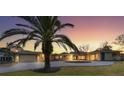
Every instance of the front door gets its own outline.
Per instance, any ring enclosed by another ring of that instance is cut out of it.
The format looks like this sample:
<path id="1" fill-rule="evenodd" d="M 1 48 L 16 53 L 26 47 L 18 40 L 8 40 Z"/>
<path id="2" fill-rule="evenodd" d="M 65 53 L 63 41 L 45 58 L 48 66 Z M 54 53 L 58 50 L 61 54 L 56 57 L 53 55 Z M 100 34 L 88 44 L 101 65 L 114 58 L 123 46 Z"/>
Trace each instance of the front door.
<path id="1" fill-rule="evenodd" d="M 101 53 L 101 60 L 104 61 L 105 59 L 105 53 Z"/>

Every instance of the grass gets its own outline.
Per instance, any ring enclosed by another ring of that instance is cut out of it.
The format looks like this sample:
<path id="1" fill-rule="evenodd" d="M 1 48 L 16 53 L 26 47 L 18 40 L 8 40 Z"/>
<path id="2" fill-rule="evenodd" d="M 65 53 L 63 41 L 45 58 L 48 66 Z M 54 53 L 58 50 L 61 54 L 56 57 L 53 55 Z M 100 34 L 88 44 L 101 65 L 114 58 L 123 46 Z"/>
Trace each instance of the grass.
<path id="1" fill-rule="evenodd" d="M 94 67 L 62 67 L 60 71 L 53 73 L 42 73 L 31 71 L 23 71 L 13 72 L 5 73 L 1 73 L 0 76 L 123 76 L 124 74 L 124 62 L 120 62 L 116 63 L 110 66 L 106 66 Z"/>

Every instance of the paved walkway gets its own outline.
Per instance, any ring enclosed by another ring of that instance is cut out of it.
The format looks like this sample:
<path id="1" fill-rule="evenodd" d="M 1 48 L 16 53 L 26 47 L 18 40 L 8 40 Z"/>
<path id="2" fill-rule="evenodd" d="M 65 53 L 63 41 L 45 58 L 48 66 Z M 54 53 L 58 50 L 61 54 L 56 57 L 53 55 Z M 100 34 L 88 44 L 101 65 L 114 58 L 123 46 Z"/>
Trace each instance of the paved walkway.
<path id="1" fill-rule="evenodd" d="M 40 62 L 35 62 L 31 63 L 21 63 L 15 64 L 8 66 L 2 66 L 4 67 L 0 66 L 0 73 L 11 72 L 17 71 L 30 70 L 34 69 L 43 68 L 44 67 L 44 63 L 43 62 L 39 63 Z M 59 61 L 57 62 L 51 62 L 51 66 L 54 67 L 60 67 L 65 66 L 63 67 L 68 66 L 102 66 L 111 65 L 115 63 L 113 62 L 108 62 L 110 61 L 104 62 L 100 62 L 96 61 L 98 62 L 86 63 L 68 63 L 63 61 Z"/>

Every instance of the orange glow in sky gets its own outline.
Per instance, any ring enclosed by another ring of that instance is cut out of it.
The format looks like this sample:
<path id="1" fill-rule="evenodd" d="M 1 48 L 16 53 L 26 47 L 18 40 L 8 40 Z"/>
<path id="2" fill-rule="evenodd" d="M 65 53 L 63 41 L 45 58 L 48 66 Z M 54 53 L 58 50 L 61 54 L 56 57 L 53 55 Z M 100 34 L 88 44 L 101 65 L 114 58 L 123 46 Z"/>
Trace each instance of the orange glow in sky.
<path id="1" fill-rule="evenodd" d="M 100 16 L 102 17 L 92 16 L 91 17 L 85 16 L 61 16 L 60 19 L 63 23 L 71 23 L 75 25 L 75 27 L 73 28 L 66 28 L 60 31 L 61 34 L 65 34 L 66 35 L 78 46 L 86 44 L 89 44 L 90 48 L 90 50 L 94 50 L 99 47 L 100 47 L 101 43 L 107 41 L 111 44 L 115 39 L 117 36 L 124 33 L 124 17 L 114 17 L 108 16 L 110 17 L 104 16 L 106 17 Z M 65 50 L 61 48 L 59 48 L 56 44 L 54 48 L 54 53 L 57 52 L 57 53 L 64 52 Z M 1 42 L 0 46 L 5 46 L 6 42 L 10 42 L 9 41 L 17 38 L 18 37 L 14 37 L 7 39 Z M 28 43 L 25 48 L 27 50 L 33 50 L 33 42 L 28 42 Z M 113 45 L 113 49 L 115 49 L 115 50 L 119 48 L 118 46 Z M 38 47 L 37 51 L 41 51 L 41 47 Z M 20 23 L 20 21 L 15 22 L 18 23 Z M 0 24 L 1 26 L 3 23 Z M 7 26 L 6 24 L 6 26 L 5 29 Z M 18 20 L 17 18 L 16 20 Z"/>

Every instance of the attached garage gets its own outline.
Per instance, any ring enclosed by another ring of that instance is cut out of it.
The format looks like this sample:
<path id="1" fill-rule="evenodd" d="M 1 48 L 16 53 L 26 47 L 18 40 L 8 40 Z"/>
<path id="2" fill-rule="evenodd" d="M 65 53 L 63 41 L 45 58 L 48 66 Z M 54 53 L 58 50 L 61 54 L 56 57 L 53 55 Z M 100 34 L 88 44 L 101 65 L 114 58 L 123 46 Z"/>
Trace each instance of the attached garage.
<path id="1" fill-rule="evenodd" d="M 42 54 L 39 52 L 25 51 L 21 51 L 16 53 L 15 62 L 37 62 L 42 61 L 39 59 L 41 59 L 40 55 Z"/>
<path id="2" fill-rule="evenodd" d="M 19 62 L 37 62 L 37 55 L 19 55 Z"/>

